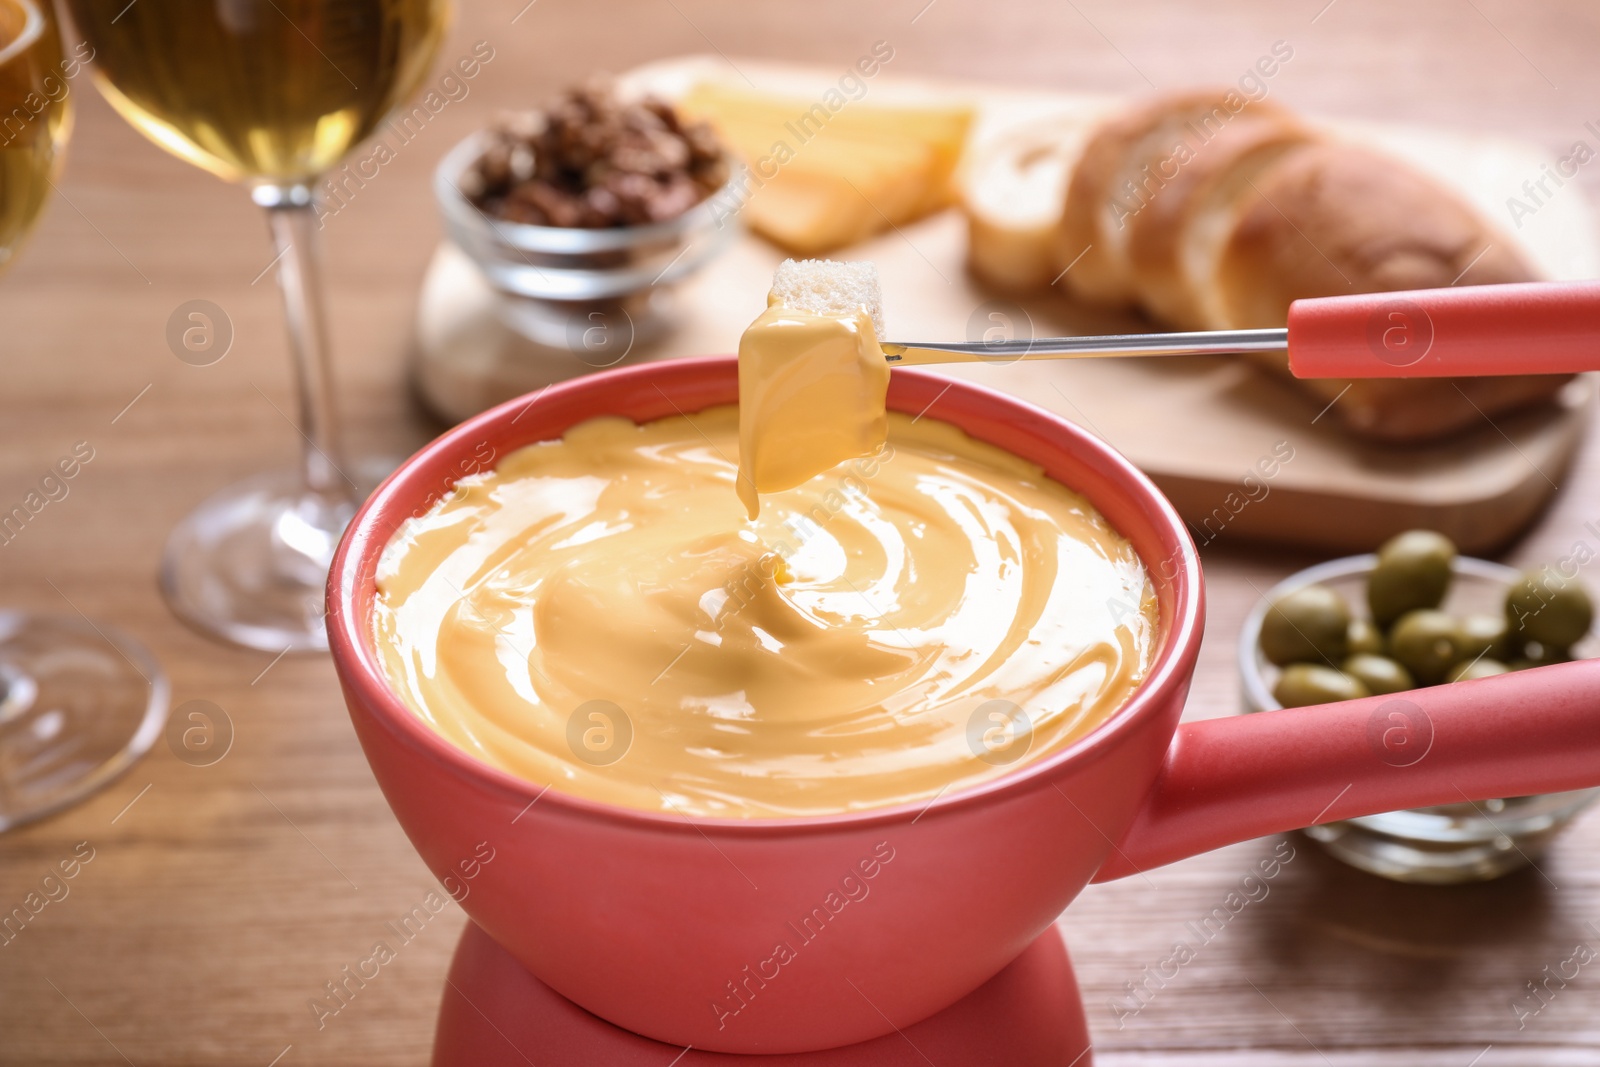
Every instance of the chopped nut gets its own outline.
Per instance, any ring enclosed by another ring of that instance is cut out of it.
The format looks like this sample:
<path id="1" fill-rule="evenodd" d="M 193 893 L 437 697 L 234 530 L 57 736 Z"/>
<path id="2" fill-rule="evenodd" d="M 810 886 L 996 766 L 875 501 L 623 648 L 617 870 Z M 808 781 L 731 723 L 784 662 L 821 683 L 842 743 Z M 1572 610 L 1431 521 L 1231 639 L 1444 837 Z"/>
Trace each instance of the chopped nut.
<path id="1" fill-rule="evenodd" d="M 479 158 L 462 173 L 457 186 L 481 210 L 509 221 L 549 226 L 603 228 L 660 222 L 680 215 L 721 187 L 728 178 L 724 147 L 706 123 L 683 123 L 670 104 L 650 96 L 637 102 L 621 102 L 608 80 L 595 78 L 565 92 L 542 110 L 501 113 L 487 131 L 488 143 Z"/>

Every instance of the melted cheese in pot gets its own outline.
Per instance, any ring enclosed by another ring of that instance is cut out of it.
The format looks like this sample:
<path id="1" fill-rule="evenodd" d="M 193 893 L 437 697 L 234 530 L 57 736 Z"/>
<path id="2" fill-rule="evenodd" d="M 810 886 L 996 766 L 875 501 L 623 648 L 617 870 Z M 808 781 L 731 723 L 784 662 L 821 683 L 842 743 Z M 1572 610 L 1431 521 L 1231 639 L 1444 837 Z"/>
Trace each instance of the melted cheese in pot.
<path id="1" fill-rule="evenodd" d="M 1085 500 L 1025 462 L 935 419 L 890 413 L 860 437 L 868 454 L 807 469 L 758 452 L 753 468 L 763 499 L 754 522 L 737 494 L 742 438 L 737 409 L 724 407 L 638 426 L 617 417 L 598 419 L 506 456 L 494 470 L 465 478 L 445 500 L 398 532 L 381 559 L 374 624 L 377 649 L 392 684 L 415 713 L 455 744 L 485 762 L 558 791 L 626 807 L 703 816 L 755 818 L 834 813 L 931 799 L 992 777 L 1081 737 L 1118 709 L 1146 675 L 1158 641 L 1154 595 L 1135 551 Z M 835 334 L 836 367 L 856 357 Z M 861 318 L 852 345 L 870 338 L 870 322 Z"/>

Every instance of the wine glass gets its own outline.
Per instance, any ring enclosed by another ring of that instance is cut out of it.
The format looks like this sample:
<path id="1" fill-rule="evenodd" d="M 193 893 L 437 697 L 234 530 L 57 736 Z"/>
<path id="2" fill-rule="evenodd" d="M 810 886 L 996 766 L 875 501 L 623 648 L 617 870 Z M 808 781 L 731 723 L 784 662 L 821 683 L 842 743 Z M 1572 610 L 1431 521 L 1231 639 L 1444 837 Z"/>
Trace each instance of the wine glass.
<path id="1" fill-rule="evenodd" d="M 204 502 L 171 533 L 164 552 L 160 585 L 174 613 L 200 630 L 244 646 L 273 652 L 325 649 L 324 586 L 333 551 L 361 496 L 340 448 L 315 245 L 317 182 L 420 84 L 444 35 L 452 9 L 446 0 L 66 0 L 77 31 L 93 50 L 94 79 L 107 100 L 144 135 L 171 153 L 228 181 L 244 183 L 267 213 L 295 368 L 303 460 L 300 470 L 266 473 L 229 487 Z"/>
<path id="2" fill-rule="evenodd" d="M 170 695 L 169 683 L 148 651 L 116 629 L 77 614 L 56 616 L 0 610 L 0 832 L 63 808 L 112 781 L 152 746 L 166 721 Z M 39 0 L 0 0 L 0 137 L 0 269 L 11 261 L 33 226 L 49 196 L 71 126 L 68 77 L 57 26 Z M 0 515 L 0 541 L 9 541 L 35 520 L 26 497 L 20 505 Z M 75 474 L 81 455 L 67 455 L 45 474 L 40 491 L 51 495 Z"/>

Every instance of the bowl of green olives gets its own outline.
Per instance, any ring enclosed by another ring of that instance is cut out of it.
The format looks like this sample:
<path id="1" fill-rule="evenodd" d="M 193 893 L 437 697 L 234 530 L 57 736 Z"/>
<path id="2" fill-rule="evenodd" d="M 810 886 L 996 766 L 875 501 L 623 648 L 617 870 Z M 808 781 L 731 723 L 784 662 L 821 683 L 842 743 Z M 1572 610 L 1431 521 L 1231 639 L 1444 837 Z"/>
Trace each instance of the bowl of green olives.
<path id="1" fill-rule="evenodd" d="M 1448 539 L 1432 531 L 1414 530 L 1395 536 L 1374 553 L 1333 560 L 1296 573 L 1269 590 L 1247 617 L 1240 635 L 1239 662 L 1244 710 L 1254 712 L 1311 705 L 1459 682 L 1594 655 L 1594 606 L 1572 563 L 1554 564 L 1524 572 L 1490 561 L 1460 556 Z M 1582 790 L 1391 812 L 1307 828 L 1304 832 L 1333 855 L 1361 869 L 1400 881 L 1441 884 L 1494 878 L 1530 864 L 1561 829 L 1600 794 L 1600 790 Z"/>

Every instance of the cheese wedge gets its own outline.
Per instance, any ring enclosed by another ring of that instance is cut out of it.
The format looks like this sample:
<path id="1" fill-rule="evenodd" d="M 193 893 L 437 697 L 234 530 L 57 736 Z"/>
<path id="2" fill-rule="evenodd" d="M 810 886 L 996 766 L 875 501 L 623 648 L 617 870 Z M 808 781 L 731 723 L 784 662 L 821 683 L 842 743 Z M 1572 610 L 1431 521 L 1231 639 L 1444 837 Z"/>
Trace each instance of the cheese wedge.
<path id="1" fill-rule="evenodd" d="M 879 105 L 848 99 L 836 110 L 804 97 L 756 92 L 744 87 L 709 81 L 694 86 L 676 105 L 685 118 L 709 121 L 750 167 L 743 217 L 751 228 L 791 252 L 810 256 L 856 242 L 949 205 L 952 199 L 952 182 L 973 117 L 972 107 L 951 104 Z"/>

